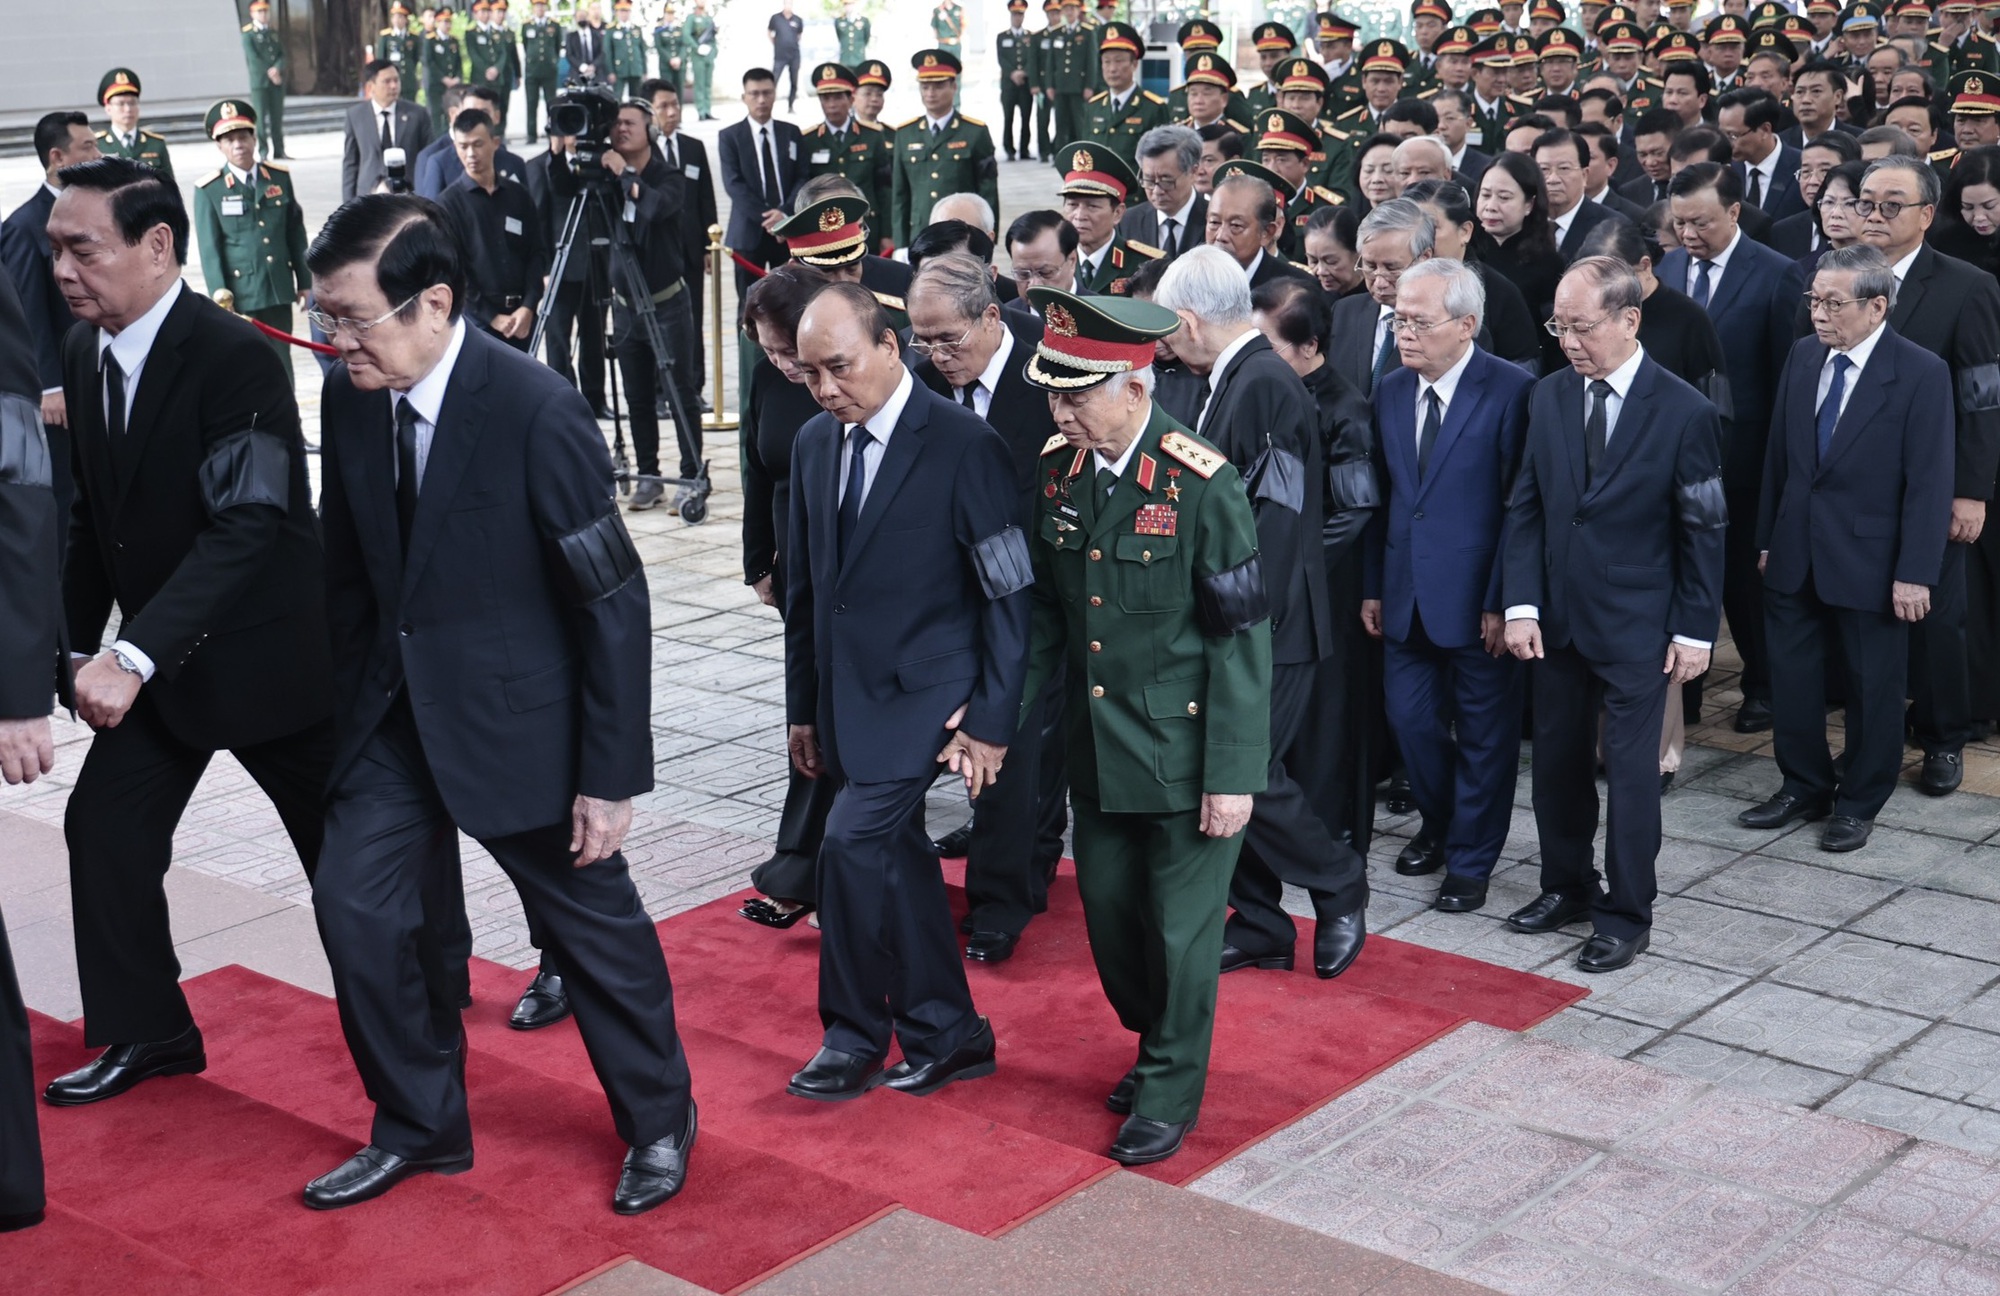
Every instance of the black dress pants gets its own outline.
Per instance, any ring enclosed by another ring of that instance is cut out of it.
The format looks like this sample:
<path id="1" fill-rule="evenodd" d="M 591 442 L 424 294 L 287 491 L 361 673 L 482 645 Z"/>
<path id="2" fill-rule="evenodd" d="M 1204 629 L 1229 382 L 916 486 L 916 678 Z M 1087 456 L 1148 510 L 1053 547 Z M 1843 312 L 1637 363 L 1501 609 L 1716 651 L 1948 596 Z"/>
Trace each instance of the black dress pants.
<path id="1" fill-rule="evenodd" d="M 1910 721 L 1925 755 L 1960 752 L 1972 734 L 1970 666 L 1967 644 L 1967 544 L 1948 543 L 1929 613 L 1910 628 L 1909 657 Z"/>
<path id="2" fill-rule="evenodd" d="M 0 917 L 0 1216 L 32 1214 L 45 1208 L 44 1179 L 31 1051 L 30 1026 L 5 931 L 4 917 Z"/>
<path id="3" fill-rule="evenodd" d="M 1724 575 L 1724 609 L 1733 641 L 1743 663 L 1741 690 L 1746 700 L 1771 698 L 1771 659 L 1765 640 L 1764 587 L 1755 535 L 1759 498 L 1757 490 L 1731 490 L 1724 496 L 1730 521 L 1725 534 Z"/>
<path id="4" fill-rule="evenodd" d="M 470 1146 L 462 1029 L 432 916 L 443 844 L 458 831 L 444 805 L 409 713 L 399 700 L 330 793 L 325 848 L 314 882 L 314 909 L 333 975 L 343 1032 L 376 1114 L 370 1142 L 405 1158 L 444 1155 Z M 528 916 L 561 969 L 587 1053 L 610 1103 L 615 1129 L 627 1144 L 644 1145 L 683 1130 L 689 1101 L 689 1071 L 675 1026 L 672 990 L 662 948 L 621 855 L 581 868 L 573 867 L 567 821 L 527 832 L 480 841 L 513 880 Z"/>
<path id="5" fill-rule="evenodd" d="M 143 687 L 121 724 L 95 734 L 66 810 L 65 834 L 70 856 L 73 926 L 88 1046 L 168 1040 L 184 1032 L 194 1021 L 180 986 L 164 882 L 171 863 L 174 831 L 214 751 L 185 744 L 170 731 Z M 231 752 L 273 802 L 310 880 L 321 853 L 324 790 L 332 755 L 332 722 L 323 721 L 291 735 Z"/>
<path id="6" fill-rule="evenodd" d="M 1021 935 L 1034 913 L 1046 910 L 1047 872 L 1039 854 L 1041 775 L 1046 710 L 1052 701 L 1059 707 L 1062 694 L 1060 679 L 1045 686 L 1035 705 L 1025 709 L 1026 717 L 1007 752 L 1001 776 L 974 803 L 964 887 L 975 931 Z M 942 777 L 955 780 L 961 777 L 946 770 Z"/>
<path id="7" fill-rule="evenodd" d="M 1376 757 L 1373 747 L 1383 703 L 1379 646 L 1366 634 L 1359 617 L 1362 556 L 1359 543 L 1325 550 L 1332 614 L 1331 652 L 1319 662 L 1305 731 L 1317 734 L 1318 759 L 1292 768 L 1293 776 L 1305 786 L 1315 812 L 1337 840 L 1348 844 L 1365 857 L 1372 838 Z"/>
<path id="8" fill-rule="evenodd" d="M 1033 910 L 1038 913 L 1046 910 L 1048 883 L 1063 855 L 1065 833 L 1069 826 L 1069 794 L 1065 670 L 1060 661 L 1049 677 L 1042 716 L 1041 749 L 1038 766 L 1040 788 L 1036 813 L 1038 821 L 1034 858 L 1037 867 L 1031 878 L 1034 889 Z"/>
<path id="9" fill-rule="evenodd" d="M 1233 911 L 1225 926 L 1225 944 L 1256 954 L 1290 951 L 1298 935 L 1292 918 L 1281 907 L 1284 882 L 1307 889 L 1320 919 L 1341 917 L 1366 907 L 1368 894 L 1364 861 L 1352 847 L 1335 839 L 1290 771 L 1294 763 L 1305 769 L 1319 759 L 1320 735 L 1306 728 L 1319 671 L 1318 662 L 1274 665 L 1272 673 L 1271 747 L 1273 753 L 1266 790 L 1258 794 L 1229 890 Z"/>
<path id="10" fill-rule="evenodd" d="M 1767 588 L 1765 601 L 1769 641 L 1774 658 L 1786 666 L 1772 677 L 1775 718 L 1774 753 L 1784 779 L 1783 790 L 1812 799 L 1834 798 L 1834 813 L 1872 821 L 1893 792 L 1902 763 L 1904 683 L 1908 674 L 1910 627 L 1890 614 L 1827 605 L 1818 598 L 1810 573 L 1799 591 L 1789 594 Z M 1836 659 L 1844 675 L 1846 774 L 1838 778 L 1826 735 L 1826 700 L 1823 682 L 1830 659 Z"/>
<path id="11" fill-rule="evenodd" d="M 818 855 L 837 785 L 831 776 L 809 778 L 791 766 L 786 797 L 781 814 L 773 856 L 753 870 L 749 881 L 763 895 L 777 901 L 812 904 L 817 893 Z"/>
<path id="12" fill-rule="evenodd" d="M 547 364 L 580 391 L 594 410 L 606 407 L 605 363 L 605 312 L 602 305 L 586 302 L 587 281 L 578 280 L 561 283 L 557 288 L 544 334 L 544 347 Z"/>
<path id="13" fill-rule="evenodd" d="M 620 307 L 614 320 L 617 336 L 613 346 L 625 384 L 627 409 L 637 472 L 647 476 L 659 476 L 660 396 L 656 358 L 649 336 L 630 312 Z M 678 476 L 684 479 L 696 476 L 702 447 L 702 432 L 699 416 L 699 380 L 695 373 L 692 346 L 693 324 L 690 308 L 690 294 L 684 289 L 670 298 L 655 303 L 655 311 L 673 366 L 673 377 L 690 421 L 678 455 Z"/>

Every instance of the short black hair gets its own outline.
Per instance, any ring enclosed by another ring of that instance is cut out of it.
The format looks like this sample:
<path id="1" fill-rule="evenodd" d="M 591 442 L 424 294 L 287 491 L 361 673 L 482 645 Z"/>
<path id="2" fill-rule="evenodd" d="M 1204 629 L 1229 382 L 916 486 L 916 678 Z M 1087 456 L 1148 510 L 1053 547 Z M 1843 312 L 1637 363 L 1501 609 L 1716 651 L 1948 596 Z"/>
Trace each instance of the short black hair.
<path id="1" fill-rule="evenodd" d="M 150 167 L 127 158 L 108 156 L 61 168 L 56 174 L 62 188 L 102 192 L 108 194 L 114 223 L 127 246 L 135 246 L 151 229 L 164 224 L 170 232 L 176 264 L 186 264 L 189 230 L 189 218 L 178 187 Z"/>
<path id="2" fill-rule="evenodd" d="M 1845 89 L 1846 78 L 1844 71 L 1836 64 L 1821 57 L 1810 60 L 1792 75 L 1792 82 L 1794 87 L 1807 76 L 1816 75 L 1826 77 L 1830 88 L 1840 95 Z"/>
<path id="3" fill-rule="evenodd" d="M 1634 137 L 1652 134 L 1667 135 L 1670 140 L 1677 137 L 1683 129 L 1683 123 L 1679 115 L 1664 108 L 1654 108 L 1643 111 L 1637 118 L 1633 128 Z"/>
<path id="4" fill-rule="evenodd" d="M 1415 124 L 1425 136 L 1435 134 L 1437 129 L 1437 112 L 1429 102 L 1421 99 L 1411 98 L 1399 100 L 1383 112 L 1381 120 L 1385 123 L 1390 122 Z"/>
<path id="5" fill-rule="evenodd" d="M 68 150 L 71 128 L 81 126 L 88 132 L 90 125 L 88 117 L 81 111 L 62 110 L 44 114 L 36 123 L 33 140 L 40 166 L 47 167 L 50 153 L 57 150 Z"/>
<path id="6" fill-rule="evenodd" d="M 1534 140 L 1530 151 L 1532 156 L 1545 148 L 1559 150 L 1567 148 L 1574 152 L 1579 166 L 1587 168 L 1590 163 L 1590 146 L 1585 139 L 1568 129 L 1555 129 L 1543 133 Z"/>
<path id="7" fill-rule="evenodd" d="M 1603 111 L 1607 117 L 1621 117 L 1625 106 L 1623 101 L 1617 93 L 1603 86 L 1599 86 L 1583 91 L 1578 97 L 1578 104 L 1596 101 L 1604 103 Z"/>
<path id="8" fill-rule="evenodd" d="M 1670 149 L 1670 159 L 1678 161 L 1693 159 L 1703 160 L 1725 166 L 1732 161 L 1733 147 L 1728 139 L 1712 127 L 1703 126 L 1688 129 L 1675 139 Z"/>
<path id="9" fill-rule="evenodd" d="M 1167 257 L 1146 259 L 1128 280 L 1128 290 L 1132 296 L 1150 298 L 1157 292 L 1158 286 L 1169 265 Z"/>
<path id="10" fill-rule="evenodd" d="M 1641 257 L 1650 257 L 1657 262 L 1659 255 L 1657 248 L 1650 247 L 1643 233 L 1633 222 L 1624 220 L 1603 220 L 1588 232 L 1578 254 L 1578 259 L 1593 256 L 1609 256 L 1636 269 Z"/>
<path id="11" fill-rule="evenodd" d="M 1800 152 L 1818 148 L 1835 153 L 1843 163 L 1861 160 L 1860 147 L 1857 137 L 1840 130 L 1830 130 L 1800 146 Z M 1927 102 L 1914 98 L 1905 102 Z"/>
<path id="12" fill-rule="evenodd" d="M 1525 127 L 1534 129 L 1539 133 L 1559 128 L 1560 124 L 1545 114 L 1534 112 L 1515 119 L 1506 127 L 1506 133 L 1510 134 L 1515 130 Z"/>
<path id="13" fill-rule="evenodd" d="M 994 244 L 985 232 L 963 221 L 954 219 L 932 223 L 920 231 L 908 244 L 908 262 L 914 272 L 926 258 L 954 252 L 967 252 L 989 265 L 993 264 Z"/>
<path id="14" fill-rule="evenodd" d="M 1535 114 L 1555 121 L 1555 114 L 1561 114 L 1561 121 L 1556 124 L 1565 125 L 1580 120 L 1580 111 L 1577 101 L 1561 95 L 1547 95 L 1535 101 L 1533 108 Z"/>
<path id="15" fill-rule="evenodd" d="M 461 85 L 446 87 L 440 97 L 439 103 L 447 117 L 454 115 L 462 104 L 466 96 L 473 87 L 462 84 Z"/>
<path id="16" fill-rule="evenodd" d="M 1309 341 L 1316 343 L 1320 355 L 1324 356 L 1330 346 L 1331 310 L 1327 295 L 1316 282 L 1293 275 L 1274 277 L 1252 291 L 1252 309 L 1263 314 L 1281 339 L 1292 346 L 1300 346 Z"/>
<path id="17" fill-rule="evenodd" d="M 497 135 L 494 129 L 494 119 L 482 109 L 470 108 L 459 112 L 451 121 L 451 132 L 456 133 L 467 133 L 482 127 Z"/>
<path id="18" fill-rule="evenodd" d="M 747 87 L 754 82 L 769 82 L 775 87 L 777 78 L 772 70 L 762 67 L 752 67 L 745 72 L 742 77 L 742 85 Z"/>
<path id="19" fill-rule="evenodd" d="M 1615 165 L 1621 156 L 1620 143 L 1611 128 L 1602 123 L 1584 123 L 1574 129 L 1572 133 L 1590 142 L 1593 149 Z"/>
<path id="20" fill-rule="evenodd" d="M 1692 78 L 1697 93 L 1705 97 L 1711 93 L 1713 84 L 1707 68 L 1700 60 L 1682 60 L 1671 61 L 1661 72 L 1661 83 L 1663 87 L 1669 79 L 1675 76 L 1685 76 Z"/>
<path id="21" fill-rule="evenodd" d="M 493 105 L 496 110 L 502 106 L 501 90 L 489 85 L 472 85 L 465 87 L 464 98 L 469 99 L 474 98 L 482 100 Z M 492 115 L 497 117 L 497 113 Z"/>
<path id="22" fill-rule="evenodd" d="M 440 206 L 428 199 L 412 194 L 368 194 L 342 205 L 329 216 L 307 252 L 307 266 L 315 280 L 365 260 L 374 262 L 376 284 L 391 305 L 401 307 L 429 287 L 443 285 L 451 291 L 450 319 L 458 320 L 466 295 L 466 259 L 451 220 Z"/>
<path id="23" fill-rule="evenodd" d="M 1215 143 L 1226 161 L 1242 157 L 1244 152 L 1244 134 L 1225 121 L 1219 121 L 1199 129 L 1198 133 L 1203 141 Z"/>
<path id="24" fill-rule="evenodd" d="M 1471 93 L 1464 90 L 1457 90 L 1450 87 L 1440 87 L 1429 99 L 1434 107 L 1441 102 L 1447 100 L 1457 103 L 1460 110 L 1470 115 L 1475 107 Z"/>
<path id="25" fill-rule="evenodd" d="M 642 80 L 638 87 L 638 96 L 650 101 L 663 92 L 672 92 L 678 101 L 680 94 L 680 87 L 670 79 L 657 77 Z"/>
<path id="26" fill-rule="evenodd" d="M 1039 209 L 1027 212 L 1015 219 L 1006 232 L 1004 242 L 1010 254 L 1015 246 L 1034 242 L 1051 229 L 1057 230 L 1060 253 L 1066 257 L 1075 253 L 1079 240 L 1077 230 L 1055 210 Z"/>
<path id="27" fill-rule="evenodd" d="M 795 345 L 799 321 L 810 301 L 832 281 L 821 270 L 796 262 L 788 262 L 773 268 L 749 287 L 743 303 L 743 324 L 757 341 L 765 342 L 762 331 L 766 326 L 783 335 L 788 344 Z"/>
<path id="28" fill-rule="evenodd" d="M 1745 126 L 1753 131 L 1769 126 L 1775 134 L 1782 119 L 1782 108 L 1776 98 L 1762 88 L 1740 87 L 1724 94 L 1717 102 L 1718 112 L 1724 109 L 1739 108 L 1743 109 Z"/>
<path id="29" fill-rule="evenodd" d="M 1733 167 L 1715 162 L 1699 162 L 1688 165 L 1669 183 L 1668 197 L 1690 197 L 1712 188 L 1723 207 L 1739 204 L 1743 197 L 1743 183 Z"/>
<path id="30" fill-rule="evenodd" d="M 364 84 L 371 84 L 383 70 L 397 70 L 400 79 L 401 74 L 400 69 L 396 63 L 387 59 L 373 59 L 364 64 L 362 70 Z"/>

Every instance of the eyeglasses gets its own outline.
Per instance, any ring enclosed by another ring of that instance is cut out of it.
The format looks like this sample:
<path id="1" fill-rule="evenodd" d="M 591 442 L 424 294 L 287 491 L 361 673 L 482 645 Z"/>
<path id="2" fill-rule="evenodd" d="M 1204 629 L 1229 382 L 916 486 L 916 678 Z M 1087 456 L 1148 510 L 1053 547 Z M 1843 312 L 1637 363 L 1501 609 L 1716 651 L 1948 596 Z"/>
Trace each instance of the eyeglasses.
<path id="1" fill-rule="evenodd" d="M 1857 214 L 1865 219 L 1872 215 L 1879 213 L 1885 222 L 1894 221 L 1907 209 L 1916 207 L 1922 204 L 1894 201 L 1881 201 L 1858 199 L 1852 205 Z"/>
<path id="2" fill-rule="evenodd" d="M 953 341 L 944 341 L 936 342 L 913 340 L 910 345 L 912 350 L 927 358 L 952 355 L 967 342 L 973 329 L 969 326 L 965 333 L 959 338 Z"/>
<path id="3" fill-rule="evenodd" d="M 1357 263 L 1357 270 L 1364 279 L 1397 278 L 1405 271 L 1409 269 L 1410 265 L 1400 265 L 1377 263 L 1364 260 Z"/>
<path id="4" fill-rule="evenodd" d="M 346 318 L 331 316 L 315 308 L 305 312 L 310 323 L 330 339 L 344 332 L 357 339 L 363 338 L 376 327 L 397 315 L 421 296 L 421 291 L 376 318 L 365 322 Z"/>
<path id="5" fill-rule="evenodd" d="M 1145 190 L 1153 192 L 1171 190 L 1183 178 L 1186 173 L 1179 173 L 1171 176 L 1151 175 L 1141 175 L 1141 185 Z"/>
<path id="6" fill-rule="evenodd" d="M 1614 316 L 1614 312 L 1587 323 L 1575 324 L 1563 324 L 1552 318 L 1544 322 L 1546 332 L 1553 337 L 1560 339 L 1571 337 L 1585 337 Z"/>
<path id="7" fill-rule="evenodd" d="M 1817 314 L 1823 310 L 1830 314 L 1849 306 L 1869 299 L 1854 298 L 1846 299 L 1819 296 L 1809 292 L 1801 295 L 1810 314 Z"/>
<path id="8" fill-rule="evenodd" d="M 1391 330 L 1395 332 L 1412 334 L 1418 336 L 1423 336 L 1453 321 L 1448 320 L 1436 321 L 1419 320 L 1394 314 L 1390 319 Z"/>

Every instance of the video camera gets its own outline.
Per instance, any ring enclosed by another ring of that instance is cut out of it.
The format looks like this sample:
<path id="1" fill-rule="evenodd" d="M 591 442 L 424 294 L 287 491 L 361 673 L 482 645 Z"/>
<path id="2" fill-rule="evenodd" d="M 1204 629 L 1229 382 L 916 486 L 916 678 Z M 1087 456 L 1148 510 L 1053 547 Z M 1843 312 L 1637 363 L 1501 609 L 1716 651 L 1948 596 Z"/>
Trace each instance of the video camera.
<path id="1" fill-rule="evenodd" d="M 580 173 L 586 175 L 602 174 L 601 158 L 608 145 L 610 133 L 622 103 L 610 88 L 578 79 L 573 80 L 557 92 L 549 112 L 549 134 L 574 137 L 572 149 Z"/>

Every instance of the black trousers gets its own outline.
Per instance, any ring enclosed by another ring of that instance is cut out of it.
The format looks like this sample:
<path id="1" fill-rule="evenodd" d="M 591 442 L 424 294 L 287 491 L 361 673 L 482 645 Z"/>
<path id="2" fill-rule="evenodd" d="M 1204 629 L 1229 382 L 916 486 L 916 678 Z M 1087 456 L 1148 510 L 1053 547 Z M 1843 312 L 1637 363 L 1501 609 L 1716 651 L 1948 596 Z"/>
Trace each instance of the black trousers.
<path id="1" fill-rule="evenodd" d="M 886 1055 L 893 1034 L 905 1058 L 920 1066 L 940 1061 L 977 1032 L 978 1026 L 939 865 L 919 814 L 932 777 L 876 783 L 844 783 L 835 795 L 820 853 L 817 899 L 821 926 L 819 1001 L 825 1048 L 878 1059 Z"/>
<path id="2" fill-rule="evenodd" d="M 800 52 L 796 47 L 787 55 L 774 54 L 773 72 L 774 90 L 777 82 L 789 72 L 789 78 L 787 96 L 788 112 L 795 104 L 797 95 L 800 64 Z"/>
<path id="3" fill-rule="evenodd" d="M 180 985 L 164 881 L 171 863 L 174 831 L 214 751 L 187 745 L 173 735 L 143 687 L 121 724 L 95 734 L 67 807 L 64 831 L 70 855 L 73 924 L 88 1046 L 170 1040 L 194 1022 Z M 332 754 L 332 722 L 324 721 L 285 737 L 231 752 L 272 801 L 310 879 L 321 854 L 324 791 Z"/>
<path id="4" fill-rule="evenodd" d="M 1234 909 L 1225 926 L 1225 943 L 1255 953 L 1288 951 L 1296 941 L 1296 925 L 1281 905 L 1284 882 L 1307 889 L 1320 919 L 1338 918 L 1366 907 L 1368 895 L 1364 861 L 1352 847 L 1336 840 L 1289 769 L 1310 767 L 1318 758 L 1322 736 L 1306 728 L 1319 663 L 1274 665 L 1272 673 L 1271 745 L 1273 754 L 1266 791 L 1258 793 L 1230 887 L 1230 903 Z"/>
<path id="5" fill-rule="evenodd" d="M 1910 720 L 1917 739 L 1927 755 L 1961 750 L 1972 734 L 1969 654 L 1967 647 L 1967 544 L 1948 542 L 1938 584 L 1933 588 L 1931 612 L 1911 627 L 1909 653 Z"/>
<path id="6" fill-rule="evenodd" d="M 1045 911 L 1048 878 L 1062 858 L 1065 834 L 1069 824 L 1069 792 L 1065 671 L 1060 661 L 1049 678 L 1042 719 L 1035 861 L 1040 866 L 1034 877 L 1037 889 L 1035 912 Z"/>
<path id="7" fill-rule="evenodd" d="M 585 300 L 587 282 L 579 280 L 562 284 L 557 288 L 544 336 L 545 357 L 550 367 L 578 388 L 594 409 L 605 407 L 605 314 L 602 306 L 588 307 Z"/>
<path id="8" fill-rule="evenodd" d="M 1592 922 L 1599 933 L 1626 940 L 1651 927 L 1661 826 L 1658 754 L 1669 680 L 1661 660 L 1630 663 L 1595 662 L 1567 646 L 1547 649 L 1545 659 L 1531 663 L 1533 706 L 1533 801 L 1542 852 L 1542 890 L 1593 902 Z M 1599 715 L 1603 718 L 1603 759 L 1609 801 L 1604 866 L 1605 889 L 1600 890 L 1593 851 L 1600 809 L 1595 779 Z"/>
<path id="9" fill-rule="evenodd" d="M 612 346 L 625 384 L 627 412 L 630 423 L 635 463 L 640 474 L 656 477 L 660 472 L 659 445 L 661 395 L 657 379 L 656 358 L 649 338 L 631 313 L 620 307 L 614 320 L 617 336 Z M 693 331 L 689 293 L 684 290 L 654 306 L 674 366 L 673 377 L 691 421 L 678 456 L 678 477 L 690 479 L 696 475 L 702 447 L 702 431 L 699 418 L 699 383 L 696 377 L 691 343 Z"/>
<path id="10" fill-rule="evenodd" d="M 819 850 L 838 784 L 830 777 L 808 778 L 792 766 L 772 857 L 752 871 L 750 882 L 765 897 L 791 903 L 814 903 L 818 892 L 817 879 Z"/>
<path id="11" fill-rule="evenodd" d="M 1361 545 L 1353 544 L 1325 551 L 1333 622 L 1330 653 L 1319 662 L 1307 727 L 1319 735 L 1321 759 L 1291 771 L 1305 788 L 1316 813 L 1336 839 L 1352 846 L 1365 857 L 1371 839 L 1374 813 L 1375 714 L 1383 705 L 1379 654 L 1359 621 Z"/>
<path id="12" fill-rule="evenodd" d="M 445 1154 L 471 1145 L 462 1030 L 430 914 L 444 842 L 457 836 L 406 708 L 397 705 L 330 792 L 325 851 L 314 881 L 314 908 L 332 972 L 344 1035 L 375 1111 L 371 1143 L 408 1158 Z M 664 954 L 621 854 L 581 869 L 573 866 L 567 822 L 481 842 L 515 883 L 530 921 L 559 963 L 587 1052 L 609 1102 L 616 1131 L 627 1144 L 643 1145 L 683 1130 L 690 1096 L 689 1071 L 675 1025 L 672 991 Z"/>
<path id="13" fill-rule="evenodd" d="M 30 1026 L 5 931 L 4 917 L 0 917 L 0 1216 L 32 1214 L 45 1208 L 44 1178 L 32 1060 Z"/>
<path id="14" fill-rule="evenodd" d="M 1724 609 L 1731 635 L 1743 664 L 1741 688 L 1744 698 L 1769 699 L 1771 695 L 1771 658 L 1765 641 L 1764 586 L 1758 562 L 1755 528 L 1759 499 L 1757 490 L 1729 490 L 1725 496 L 1730 522 L 1725 534 L 1724 577 Z"/>
<path id="15" fill-rule="evenodd" d="M 1008 748 L 1001 777 L 973 803 L 972 831 L 964 883 L 974 930 L 1020 935 L 1034 914 L 1047 908 L 1048 862 L 1040 851 L 1042 777 L 1047 707 L 1061 705 L 1062 681 L 1047 684 Z M 941 777 L 959 779 L 947 770 Z"/>
<path id="16" fill-rule="evenodd" d="M 1827 605 L 1817 596 L 1810 573 L 1799 592 L 1788 594 L 1766 589 L 1765 601 L 1769 641 L 1774 658 L 1786 666 L 1773 676 L 1774 750 L 1787 792 L 1815 799 L 1835 796 L 1834 813 L 1872 821 L 1894 791 L 1902 759 L 1904 684 L 1908 674 L 1910 627 L 1889 614 Z M 1830 661 L 1837 661 L 1845 684 L 1845 777 L 1837 777 L 1825 730 L 1826 703 L 1824 679 Z"/>
<path id="17" fill-rule="evenodd" d="M 1031 133 L 1035 111 L 1036 98 L 1030 86 L 1014 84 L 1007 74 L 1003 73 L 1000 88 L 1003 115 L 1002 150 L 1011 159 L 1017 156 L 1027 157 L 1031 150 Z"/>

